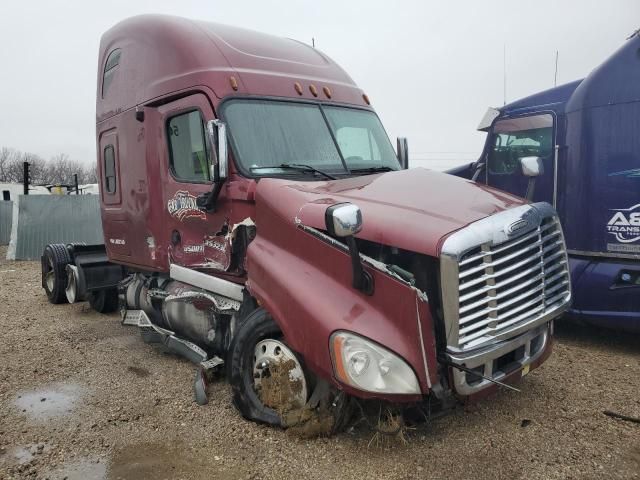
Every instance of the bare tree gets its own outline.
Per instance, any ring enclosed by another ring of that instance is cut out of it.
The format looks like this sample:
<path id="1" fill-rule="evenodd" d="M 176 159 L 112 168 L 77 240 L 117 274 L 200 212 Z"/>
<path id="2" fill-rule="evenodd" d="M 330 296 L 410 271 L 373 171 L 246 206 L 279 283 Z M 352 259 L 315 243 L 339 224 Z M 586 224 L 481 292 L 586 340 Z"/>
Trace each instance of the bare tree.
<path id="1" fill-rule="evenodd" d="M 51 157 L 48 162 L 37 155 L 6 147 L 0 147 L 0 182 L 12 182 L 19 183 L 23 181 L 23 162 L 29 162 L 29 168 L 31 184 L 36 185 L 71 185 L 74 181 L 74 174 L 78 174 L 78 184 L 97 183 L 97 174 L 95 164 L 88 165 L 70 158 L 67 154 L 63 153 Z"/>
<path id="2" fill-rule="evenodd" d="M 84 174 L 84 179 L 82 183 L 98 183 L 97 167 L 96 163 L 91 163 L 85 167 Z"/>
<path id="3" fill-rule="evenodd" d="M 0 151 L 0 181 L 5 182 L 13 182 L 18 183 L 23 181 L 23 163 L 26 161 L 30 163 L 30 175 L 32 183 L 39 183 L 44 176 L 45 161 L 40 157 L 34 154 L 22 152 L 4 147 Z"/>
<path id="4" fill-rule="evenodd" d="M 47 173 L 48 183 L 57 184 L 73 184 L 74 178 L 74 174 L 77 174 L 79 184 L 94 183 L 98 180 L 93 167 L 74 160 L 71 160 L 67 154 L 62 153 L 52 157 L 47 164 Z"/>

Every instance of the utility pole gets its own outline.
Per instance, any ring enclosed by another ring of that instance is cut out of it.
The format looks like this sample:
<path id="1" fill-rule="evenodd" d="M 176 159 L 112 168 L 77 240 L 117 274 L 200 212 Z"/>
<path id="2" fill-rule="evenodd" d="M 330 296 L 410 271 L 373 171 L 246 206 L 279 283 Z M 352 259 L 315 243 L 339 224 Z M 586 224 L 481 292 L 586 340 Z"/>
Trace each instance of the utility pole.
<path id="1" fill-rule="evenodd" d="M 74 175 L 74 183 L 75 191 L 76 195 L 79 195 L 78 175 L 77 173 L 75 174 Z"/>
<path id="2" fill-rule="evenodd" d="M 28 195 L 29 191 L 29 185 L 30 181 L 29 174 L 29 162 L 25 161 L 23 163 L 23 193 L 24 195 Z"/>
<path id="3" fill-rule="evenodd" d="M 503 44 L 503 101 L 503 105 L 506 105 L 507 89 L 506 85 L 507 81 L 506 68 L 506 44 L 507 43 Z"/>

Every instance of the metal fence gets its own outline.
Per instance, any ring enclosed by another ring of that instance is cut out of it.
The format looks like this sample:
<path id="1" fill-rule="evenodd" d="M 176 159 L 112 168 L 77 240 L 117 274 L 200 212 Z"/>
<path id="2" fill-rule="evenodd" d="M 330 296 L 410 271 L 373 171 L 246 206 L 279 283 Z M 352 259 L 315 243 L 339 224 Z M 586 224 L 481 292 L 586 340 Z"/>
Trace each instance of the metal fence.
<path id="1" fill-rule="evenodd" d="M 0 201 L 0 245 L 5 245 L 9 244 L 11 231 L 13 211 L 13 201 Z"/>
<path id="2" fill-rule="evenodd" d="M 98 195 L 74 195 L 66 196 L 46 195 L 18 196 L 16 225 L 13 225 L 7 258 L 15 260 L 34 260 L 39 259 L 46 245 L 50 243 L 66 243 L 83 242 L 89 244 L 98 244 L 103 243 L 103 237 Z"/>

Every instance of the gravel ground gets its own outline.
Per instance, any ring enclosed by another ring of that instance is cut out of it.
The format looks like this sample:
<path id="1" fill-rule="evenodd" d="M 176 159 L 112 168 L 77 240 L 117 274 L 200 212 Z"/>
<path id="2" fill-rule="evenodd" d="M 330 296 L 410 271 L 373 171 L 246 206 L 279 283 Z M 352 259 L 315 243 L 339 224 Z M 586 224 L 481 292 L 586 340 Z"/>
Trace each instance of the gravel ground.
<path id="1" fill-rule="evenodd" d="M 38 262 L 5 262 L 5 250 L 0 248 L 0 457 L 0 478 L 101 479 L 199 479 L 458 478 L 489 479 L 640 478 L 640 425 L 604 416 L 605 409 L 640 418 L 640 338 L 567 323 L 558 324 L 556 350 L 548 362 L 522 380 L 522 393 L 502 391 L 490 399 L 457 410 L 408 432 L 406 443 L 395 441 L 370 446 L 372 433 L 362 428 L 327 439 L 301 440 L 279 430 L 244 421 L 232 406 L 228 385 L 220 380 L 210 388 L 210 403 L 202 408 L 192 402 L 193 365 L 143 343 L 136 329 L 121 326 L 117 315 L 99 315 L 83 304 L 53 306 L 48 303 L 40 284 Z"/>

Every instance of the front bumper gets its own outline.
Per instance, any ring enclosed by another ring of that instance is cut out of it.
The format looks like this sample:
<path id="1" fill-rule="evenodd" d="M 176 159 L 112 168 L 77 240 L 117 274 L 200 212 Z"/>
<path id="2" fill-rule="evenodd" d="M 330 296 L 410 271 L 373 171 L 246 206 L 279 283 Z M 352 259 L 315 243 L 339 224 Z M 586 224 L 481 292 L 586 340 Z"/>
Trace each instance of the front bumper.
<path id="1" fill-rule="evenodd" d="M 515 372 L 520 371 L 522 377 L 528 373 L 532 364 L 542 356 L 550 343 L 553 330 L 553 320 L 516 337 L 469 352 L 461 353 L 448 353 L 448 359 L 452 364 L 461 366 L 497 381 L 501 381 Z M 475 394 L 494 384 L 488 380 L 468 372 L 452 367 L 453 390 L 459 395 L 467 396 Z"/>

